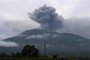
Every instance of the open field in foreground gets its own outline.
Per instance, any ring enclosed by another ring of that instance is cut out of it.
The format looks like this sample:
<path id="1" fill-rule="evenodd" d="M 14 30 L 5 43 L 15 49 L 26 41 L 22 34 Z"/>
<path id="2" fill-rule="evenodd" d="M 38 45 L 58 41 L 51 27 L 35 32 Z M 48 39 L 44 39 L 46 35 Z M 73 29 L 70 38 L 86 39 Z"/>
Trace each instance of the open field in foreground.
<path id="1" fill-rule="evenodd" d="M 32 57 L 34 58 L 26 57 L 1 57 L 0 60 L 90 60 L 90 58 L 82 57 L 84 58 L 78 57 L 80 58 L 54 58 L 42 57 Z"/>

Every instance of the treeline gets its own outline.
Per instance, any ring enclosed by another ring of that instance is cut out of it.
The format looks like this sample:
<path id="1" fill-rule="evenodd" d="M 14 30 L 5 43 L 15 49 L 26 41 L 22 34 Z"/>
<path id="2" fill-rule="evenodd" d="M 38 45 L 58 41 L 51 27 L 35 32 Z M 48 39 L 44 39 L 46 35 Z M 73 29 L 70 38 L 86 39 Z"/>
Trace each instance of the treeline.
<path id="1" fill-rule="evenodd" d="M 0 57 L 38 57 L 40 55 L 39 51 L 35 46 L 25 45 L 21 51 L 22 52 L 20 52 L 9 54 L 3 53 L 5 52 L 0 53 Z"/>

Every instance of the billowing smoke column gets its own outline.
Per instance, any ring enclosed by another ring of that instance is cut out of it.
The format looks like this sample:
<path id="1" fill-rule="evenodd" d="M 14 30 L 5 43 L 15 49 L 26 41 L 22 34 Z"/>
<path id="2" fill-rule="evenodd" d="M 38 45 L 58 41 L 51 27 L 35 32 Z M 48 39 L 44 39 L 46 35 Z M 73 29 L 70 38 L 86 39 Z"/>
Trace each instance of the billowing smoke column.
<path id="1" fill-rule="evenodd" d="M 62 16 L 58 16 L 58 14 L 54 11 L 56 11 L 55 8 L 44 5 L 45 6 L 43 6 L 38 9 L 37 9 L 32 13 L 31 14 L 29 13 L 31 19 L 41 24 L 41 29 L 51 31 L 55 31 L 61 28 L 62 27 L 62 23 L 63 17 Z"/>

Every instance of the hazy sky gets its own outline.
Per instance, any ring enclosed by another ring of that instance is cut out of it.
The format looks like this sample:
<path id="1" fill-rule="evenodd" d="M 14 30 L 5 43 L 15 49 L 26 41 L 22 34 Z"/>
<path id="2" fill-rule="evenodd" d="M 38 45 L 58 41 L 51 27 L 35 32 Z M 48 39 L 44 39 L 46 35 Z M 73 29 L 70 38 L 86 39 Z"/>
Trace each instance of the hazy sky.
<path id="1" fill-rule="evenodd" d="M 18 20 L 16 19 L 21 20 L 28 19 L 28 17 L 27 12 L 31 12 L 35 9 L 45 4 L 47 4 L 47 5 L 55 7 L 57 10 L 58 14 L 63 15 L 64 18 L 77 17 L 89 17 L 90 15 L 89 16 L 90 10 L 90 6 L 89 8 L 90 5 L 89 0 L 39 0 L 41 1 L 35 0 L 0 0 L 0 17 L 8 20 Z"/>
<path id="2" fill-rule="evenodd" d="M 90 26 L 89 28 L 90 24 L 89 25 L 90 21 L 90 18 L 89 20 L 90 14 L 90 0 L 0 0 L 0 39 L 3 40 L 1 39 L 6 38 L 12 36 L 13 36 L 21 32 L 29 29 L 33 29 L 38 27 L 39 25 L 39 24 L 33 21 L 28 18 L 28 14 L 26 13 L 31 12 L 31 14 L 34 10 L 35 9 L 39 8 L 40 7 L 45 4 L 49 6 L 51 6 L 57 9 L 56 10 L 56 11 L 58 14 L 63 16 L 65 20 L 64 22 L 64 26 L 65 26 L 62 30 L 64 31 L 62 32 L 67 32 L 76 34 L 86 37 L 88 37 L 89 39 L 90 35 Z M 2 44 L 3 46 L 3 43 Z"/>

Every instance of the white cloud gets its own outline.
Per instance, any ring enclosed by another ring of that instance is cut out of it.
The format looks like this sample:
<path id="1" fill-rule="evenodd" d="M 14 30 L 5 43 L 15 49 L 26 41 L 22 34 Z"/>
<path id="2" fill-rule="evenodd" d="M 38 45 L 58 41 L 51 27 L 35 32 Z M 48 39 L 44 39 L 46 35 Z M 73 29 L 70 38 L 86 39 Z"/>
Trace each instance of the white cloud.
<path id="1" fill-rule="evenodd" d="M 15 20 L 13 21 L 14 20 L 6 22 L 6 25 L 10 28 L 12 28 L 12 30 L 18 32 L 18 33 L 22 32 L 26 30 L 38 28 L 40 24 L 37 23 L 31 20 Z"/>
<path id="2" fill-rule="evenodd" d="M 0 41 L 0 46 L 9 47 L 13 47 L 18 46 L 18 44 L 13 42 L 7 41 L 9 42 L 4 41 Z"/>
<path id="3" fill-rule="evenodd" d="M 50 0 L 51 6 L 54 6 L 56 9 L 58 14 L 59 13 L 61 16 L 62 14 L 65 18 L 72 17 L 72 15 L 71 15 L 73 11 L 75 8 L 76 4 L 80 2 L 80 0 Z"/>
<path id="4" fill-rule="evenodd" d="M 5 38 L 11 34 L 13 34 L 12 31 L 13 30 L 5 25 L 5 20 L 4 19 L 0 19 L 0 39 L 3 39 L 5 36 Z M 11 32 L 11 33 L 10 34 L 10 32 Z"/>
<path id="5" fill-rule="evenodd" d="M 57 9 L 57 13 L 59 13 L 59 14 L 64 16 L 66 18 L 75 17 L 79 17 L 77 16 L 82 17 L 87 17 L 88 16 L 89 18 L 90 14 L 89 15 L 90 11 L 89 5 L 90 6 L 89 0 L 39 0 L 41 1 L 33 0 L 0 0 L 0 14 L 1 12 L 0 16 L 2 17 L 2 16 L 7 19 L 9 20 L 10 19 L 11 20 L 12 19 L 16 20 L 14 19 L 19 19 L 17 20 L 22 19 L 28 19 L 28 17 L 27 12 L 31 12 L 35 9 L 45 4 L 55 7 Z M 7 3 L 3 3 L 3 1 L 5 2 Z M 3 10 L 3 14 L 2 12 Z"/>
<path id="6" fill-rule="evenodd" d="M 34 0 L 0 0 L 0 14 L 1 12 L 0 16 L 2 17 L 3 15 L 4 19 L 11 20 L 13 17 L 14 21 L 16 19 L 20 20 L 19 19 L 25 20 L 29 18 L 28 17 L 27 12 L 31 12 L 35 9 L 47 3 L 45 0 L 39 0 L 41 1 Z M 7 2 L 5 3 L 3 3 L 3 1 Z"/>
<path id="7" fill-rule="evenodd" d="M 12 2 L 16 2 L 18 0 L 1 0 L 2 3 L 7 3 Z"/>
<path id="8" fill-rule="evenodd" d="M 89 18 L 90 16 L 90 6 L 89 8 L 90 4 L 90 0 L 81 0 L 76 6 L 72 14 L 74 16 L 72 17 L 85 18 Z"/>
<path id="9" fill-rule="evenodd" d="M 39 27 L 39 24 L 34 22 L 30 20 L 9 20 L 11 21 L 8 20 L 0 19 L 0 24 L 1 22 L 0 27 L 0 39 L 5 39 L 5 38 L 14 36 L 26 30 L 33 29 Z"/>
<path id="10" fill-rule="evenodd" d="M 5 12 L 1 12 L 0 17 L 1 17 L 6 20 L 15 20 L 20 19 L 21 21 L 22 18 L 14 14 L 10 13 L 3 11 Z"/>

